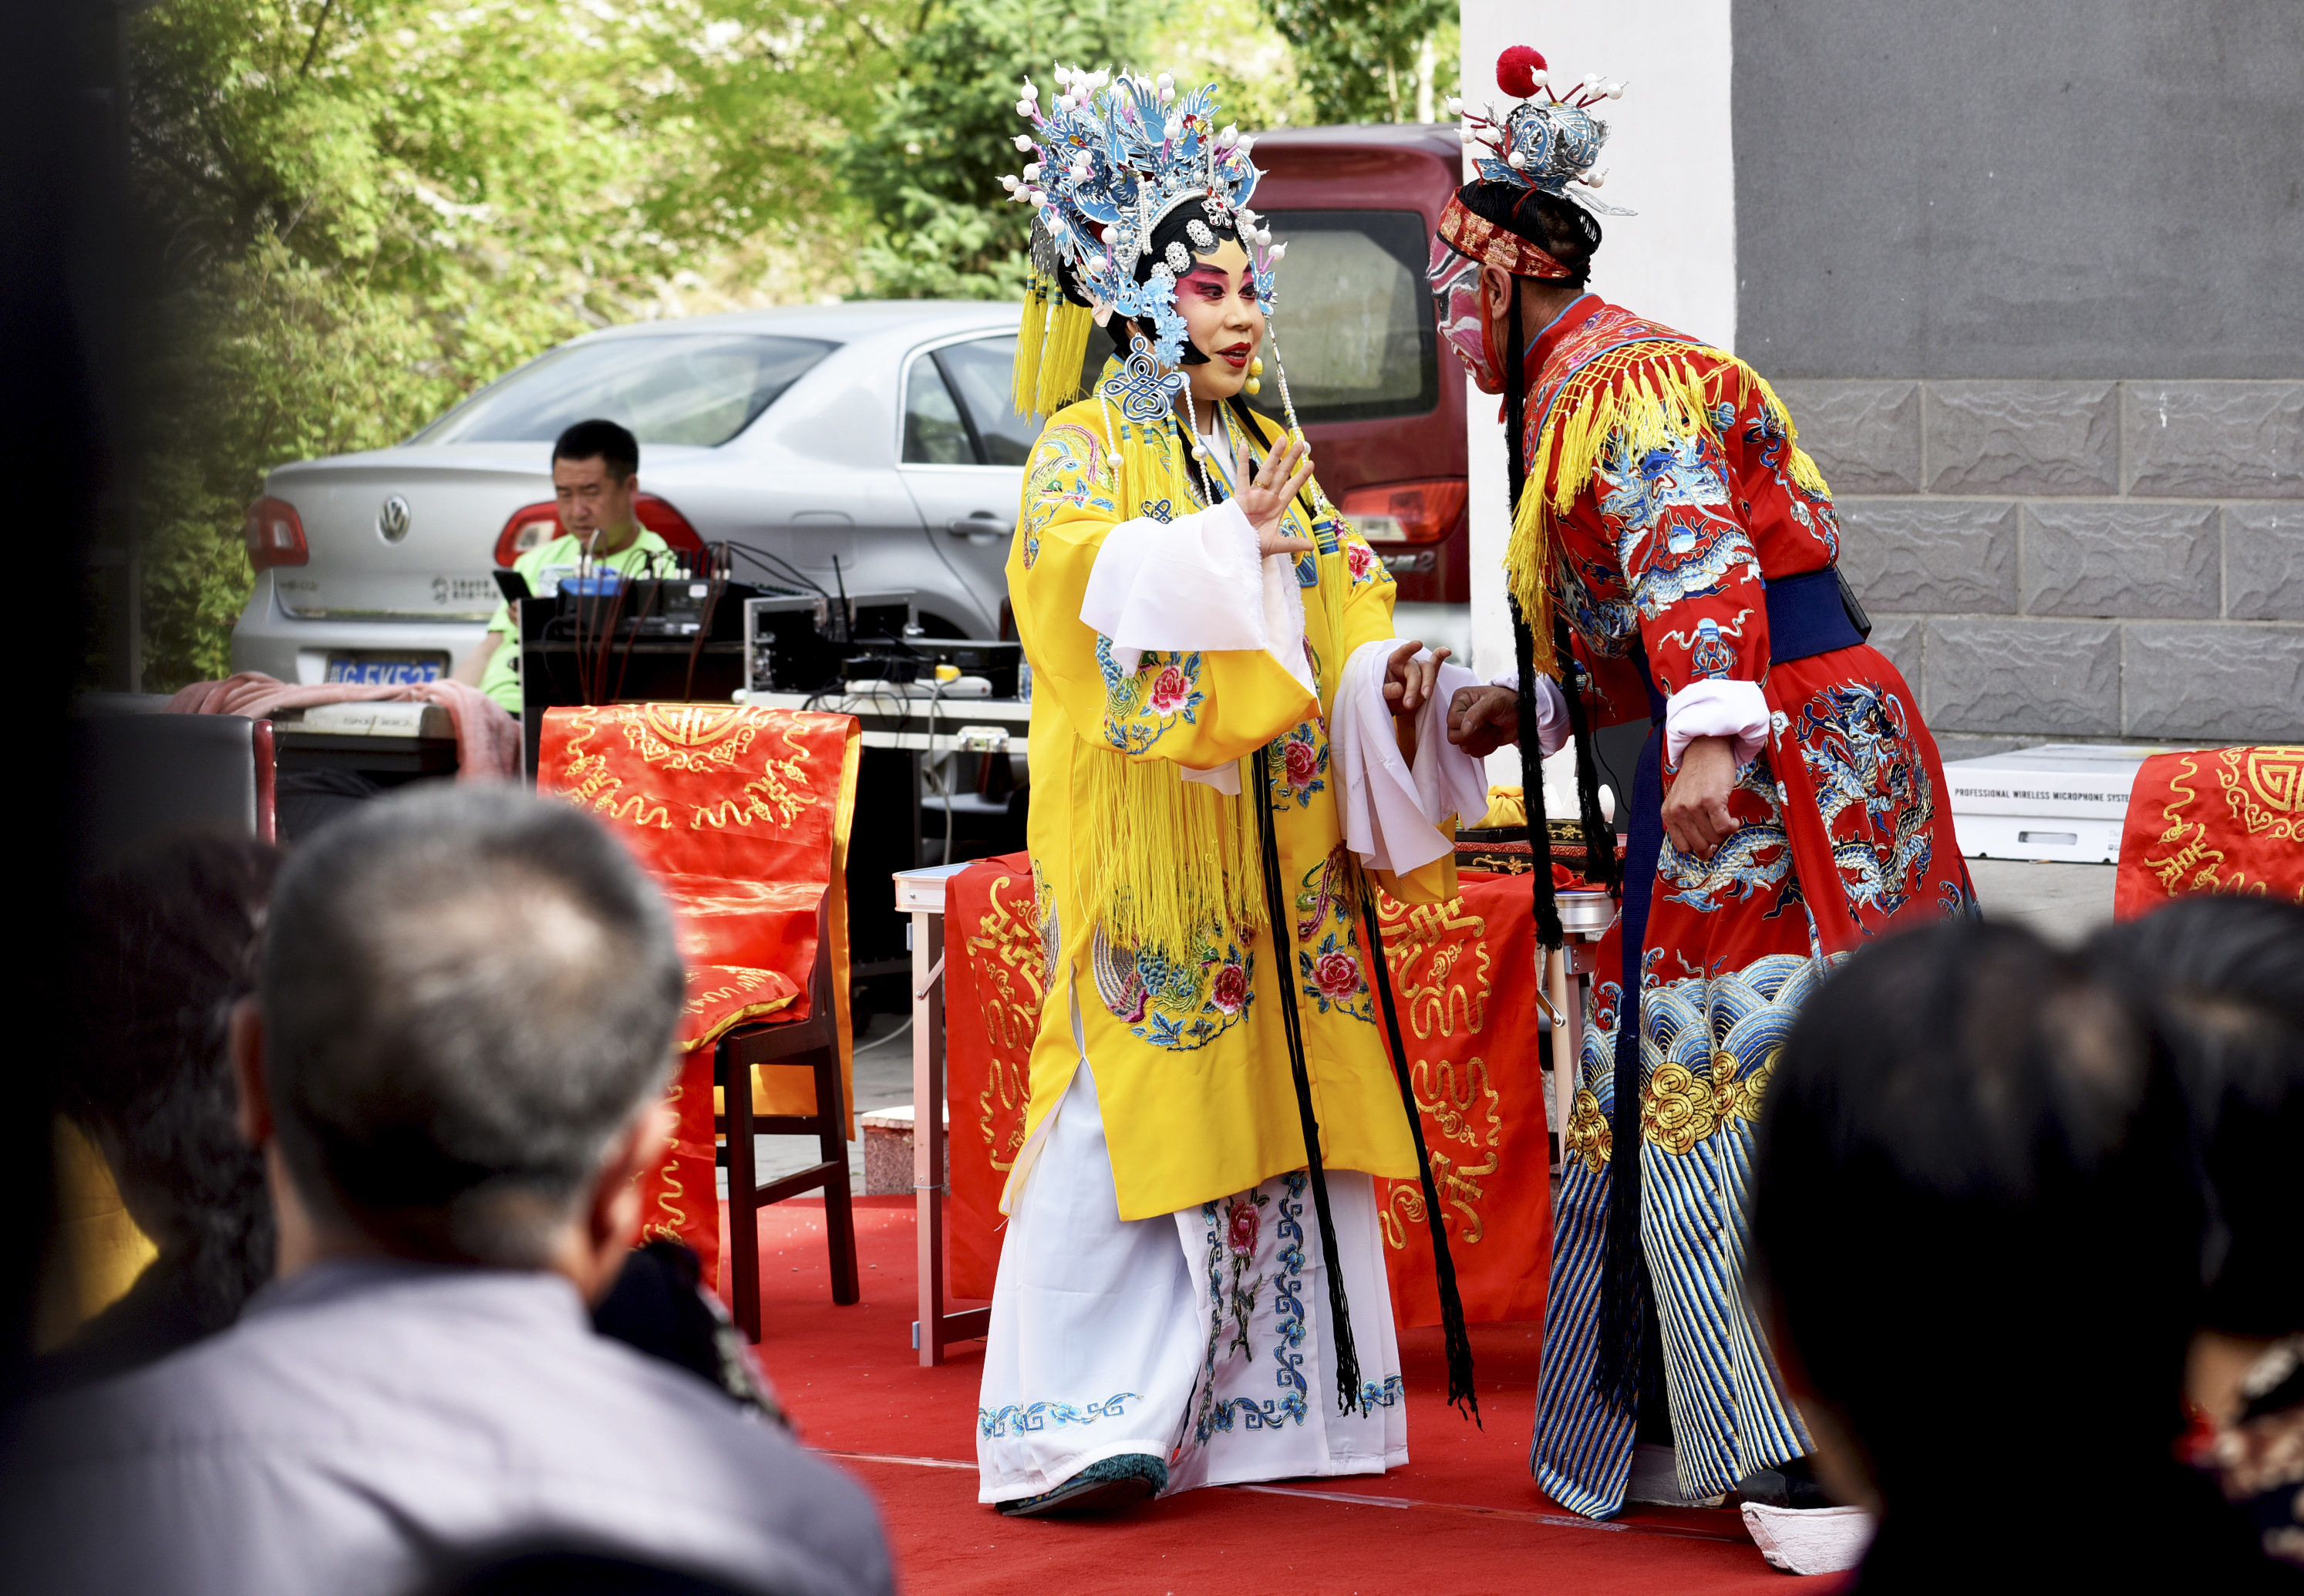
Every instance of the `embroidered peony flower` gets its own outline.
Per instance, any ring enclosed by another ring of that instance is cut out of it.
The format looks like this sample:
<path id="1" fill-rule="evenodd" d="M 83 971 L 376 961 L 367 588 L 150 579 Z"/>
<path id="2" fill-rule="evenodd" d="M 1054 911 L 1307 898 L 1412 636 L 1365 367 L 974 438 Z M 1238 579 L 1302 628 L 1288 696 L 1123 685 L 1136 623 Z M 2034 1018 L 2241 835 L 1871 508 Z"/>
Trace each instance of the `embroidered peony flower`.
<path id="1" fill-rule="evenodd" d="M 1173 714 L 1183 707 L 1190 695 L 1190 682 L 1182 668 L 1172 664 L 1163 669 L 1154 682 L 1148 706 L 1152 713 L 1164 715 Z"/>
<path id="2" fill-rule="evenodd" d="M 1369 548 L 1361 544 L 1351 544 L 1346 546 L 1347 567 L 1351 578 L 1356 582 L 1366 578 L 1376 563 L 1376 557 Z"/>
<path id="3" fill-rule="evenodd" d="M 1256 1247 L 1259 1226 L 1258 1214 L 1253 1203 L 1235 1200 L 1231 1206 L 1228 1240 L 1232 1252 L 1245 1256 L 1252 1255 Z"/>
<path id="4" fill-rule="evenodd" d="M 1242 965 L 1226 964 L 1217 970 L 1211 985 L 1209 1001 L 1220 1011 L 1227 1015 L 1238 1013 L 1244 1006 L 1249 992 L 1248 977 Z"/>
<path id="5" fill-rule="evenodd" d="M 1291 786 L 1300 791 L 1310 787 L 1317 773 L 1317 753 L 1310 741 L 1292 739 L 1284 744 L 1284 759 L 1286 777 Z"/>
<path id="6" fill-rule="evenodd" d="M 1360 985 L 1360 970 L 1356 959 L 1341 951 L 1320 955 L 1315 961 L 1313 973 L 1315 984 L 1321 995 L 1332 1001 L 1346 1000 L 1355 994 Z"/>

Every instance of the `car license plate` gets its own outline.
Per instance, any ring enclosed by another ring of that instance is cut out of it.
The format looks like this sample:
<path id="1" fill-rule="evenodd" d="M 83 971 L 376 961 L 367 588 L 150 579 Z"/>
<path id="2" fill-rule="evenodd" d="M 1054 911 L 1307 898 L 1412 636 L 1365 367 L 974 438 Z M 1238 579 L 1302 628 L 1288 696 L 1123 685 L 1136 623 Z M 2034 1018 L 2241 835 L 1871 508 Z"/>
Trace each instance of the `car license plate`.
<path id="1" fill-rule="evenodd" d="M 370 654 L 340 654 L 329 655 L 325 679 L 327 682 L 365 685 L 399 685 L 438 680 L 445 673 L 445 660 L 436 655 L 392 655 Z"/>

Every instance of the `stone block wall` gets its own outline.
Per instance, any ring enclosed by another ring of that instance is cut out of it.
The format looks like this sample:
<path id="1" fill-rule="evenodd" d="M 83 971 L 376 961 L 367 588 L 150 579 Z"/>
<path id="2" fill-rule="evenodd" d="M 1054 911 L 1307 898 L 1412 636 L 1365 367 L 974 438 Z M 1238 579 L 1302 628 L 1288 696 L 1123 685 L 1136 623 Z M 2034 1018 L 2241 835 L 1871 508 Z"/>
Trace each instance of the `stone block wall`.
<path id="1" fill-rule="evenodd" d="M 1775 384 L 1832 487 L 1843 528 L 1842 567 L 1876 622 L 1873 639 L 1908 676 L 1949 758 L 2055 739 L 2185 742 L 2304 740 L 2304 381 L 1906 381 L 1789 379 Z"/>

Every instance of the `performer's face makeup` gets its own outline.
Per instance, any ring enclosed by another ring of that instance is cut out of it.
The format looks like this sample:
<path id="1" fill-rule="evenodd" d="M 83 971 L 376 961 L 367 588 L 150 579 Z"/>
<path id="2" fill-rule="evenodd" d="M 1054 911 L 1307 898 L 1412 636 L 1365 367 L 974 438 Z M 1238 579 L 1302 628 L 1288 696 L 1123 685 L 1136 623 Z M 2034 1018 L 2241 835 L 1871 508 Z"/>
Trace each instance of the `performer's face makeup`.
<path id="1" fill-rule="evenodd" d="M 1436 300 L 1442 337 L 1459 359 L 1475 384 L 1485 393 L 1502 393 L 1504 384 L 1495 350 L 1505 341 L 1500 331 L 1493 331 L 1483 293 L 1483 266 L 1457 252 L 1444 239 L 1435 236 L 1427 278 Z"/>
<path id="2" fill-rule="evenodd" d="M 1214 252 L 1199 256 L 1192 268 L 1178 280 L 1175 300 L 1190 343 L 1208 358 L 1206 363 L 1185 367 L 1195 399 L 1210 403 L 1241 393 L 1266 334 L 1266 321 L 1248 254 L 1237 241 L 1224 238 Z"/>

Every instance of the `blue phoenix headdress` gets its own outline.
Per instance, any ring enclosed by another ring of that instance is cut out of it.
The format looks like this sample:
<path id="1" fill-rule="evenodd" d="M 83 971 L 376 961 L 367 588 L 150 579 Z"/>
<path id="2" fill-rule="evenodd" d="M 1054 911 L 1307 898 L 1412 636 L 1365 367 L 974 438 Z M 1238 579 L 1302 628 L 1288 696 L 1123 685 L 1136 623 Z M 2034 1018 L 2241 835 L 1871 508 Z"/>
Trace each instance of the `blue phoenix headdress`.
<path id="1" fill-rule="evenodd" d="M 1055 67 L 1056 103 L 1045 111 L 1029 78 L 1015 108 L 1035 131 L 1015 136 L 1015 147 L 1029 157 L 1021 175 L 1001 180 L 1012 198 L 1034 207 L 1031 281 L 1017 365 L 1017 406 L 1050 413 L 1072 395 L 1088 324 L 1114 314 L 1136 319 L 1154 331 L 1152 359 L 1171 373 L 1182 365 L 1186 332 L 1175 302 L 1176 282 L 1216 241 L 1214 228 L 1233 227 L 1248 251 L 1258 294 L 1268 311 L 1273 297 L 1273 268 L 1285 252 L 1247 206 L 1260 174 L 1249 160 L 1252 140 L 1230 125 L 1218 129 L 1214 85 L 1180 95 L 1171 77 L 1080 71 Z M 1191 245 L 1172 243 L 1140 283 L 1137 273 L 1162 222 L 1188 206 L 1199 207 L 1186 229 Z"/>
<path id="2" fill-rule="evenodd" d="M 1551 84 L 1544 56 L 1525 46 L 1505 50 L 1496 67 L 1499 87 L 1522 102 L 1499 118 L 1492 106 L 1485 116 L 1470 112 L 1461 99 L 1451 98 L 1448 110 L 1463 116 L 1462 142 L 1479 150 L 1473 162 L 1481 179 L 1518 188 L 1537 190 L 1573 202 L 1597 215 L 1627 215 L 1636 213 L 1598 201 L 1592 192 L 1603 185 L 1604 174 L 1593 170 L 1609 133 L 1607 124 L 1591 114 L 1588 107 L 1622 96 L 1624 86 L 1591 72 L 1564 89 Z"/>

